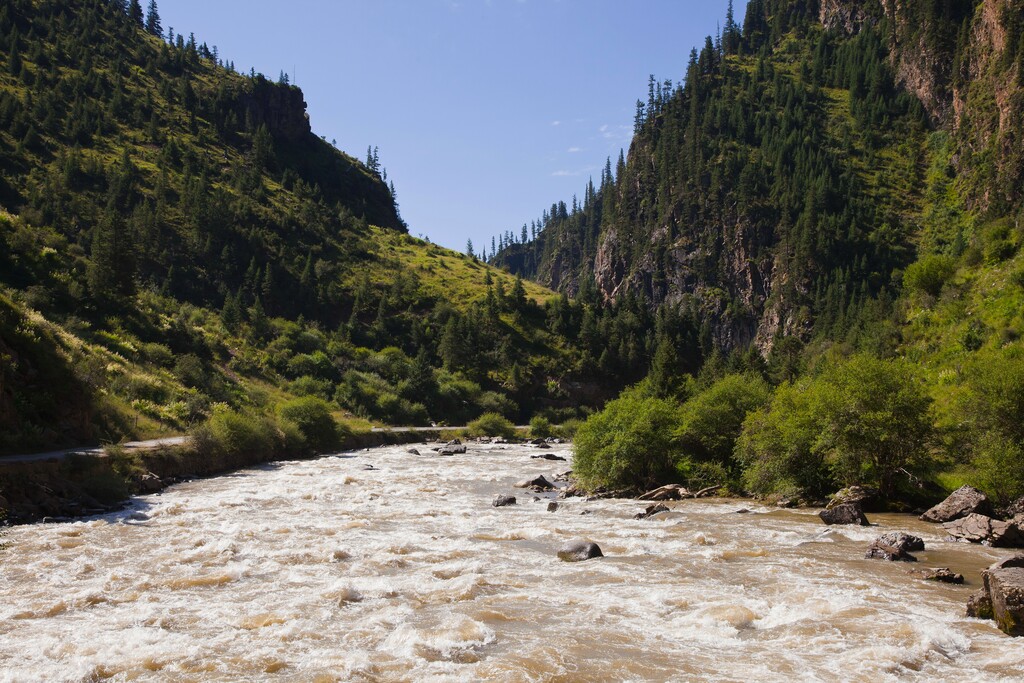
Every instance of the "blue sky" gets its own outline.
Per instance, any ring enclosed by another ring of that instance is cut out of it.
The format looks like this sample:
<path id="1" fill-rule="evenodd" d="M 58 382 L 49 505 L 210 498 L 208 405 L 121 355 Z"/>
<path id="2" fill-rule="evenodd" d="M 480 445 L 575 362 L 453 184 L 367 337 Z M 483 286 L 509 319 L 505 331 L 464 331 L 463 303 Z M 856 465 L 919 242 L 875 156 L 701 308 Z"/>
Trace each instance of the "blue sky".
<path id="1" fill-rule="evenodd" d="M 164 29 L 193 33 L 245 73 L 252 67 L 275 80 L 283 69 L 303 89 L 314 132 L 362 160 L 368 146 L 379 146 L 380 161 L 395 184 L 401 211 L 412 233 L 461 251 L 471 238 L 479 250 L 495 234 L 519 229 L 555 202 L 581 196 L 589 175 L 597 178 L 606 158 L 629 146 L 636 99 L 646 99 L 648 74 L 677 81 L 683 75 L 689 52 L 724 22 L 728 0 L 290 0 L 157 0 Z M 746 1 L 734 1 L 736 21 L 742 21 Z"/>

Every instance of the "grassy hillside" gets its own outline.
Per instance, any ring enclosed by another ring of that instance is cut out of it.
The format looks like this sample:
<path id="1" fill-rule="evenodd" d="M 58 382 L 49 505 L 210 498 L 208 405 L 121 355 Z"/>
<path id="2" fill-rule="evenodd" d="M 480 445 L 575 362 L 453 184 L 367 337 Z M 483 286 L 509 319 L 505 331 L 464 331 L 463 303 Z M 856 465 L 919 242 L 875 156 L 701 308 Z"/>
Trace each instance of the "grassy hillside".
<path id="1" fill-rule="evenodd" d="M 466 257 L 408 237 L 376 159 L 368 166 L 337 150 L 311 132 L 300 89 L 255 74 L 240 75 L 215 50 L 191 36 L 154 36 L 117 4 L 104 0 L 16 0 L 0 6 L 0 294 L 2 303 L 0 398 L 1 452 L 190 430 L 221 414 L 271 416 L 298 397 L 311 401 L 358 425 L 370 420 L 395 423 L 462 422 L 492 410 L 520 421 L 541 410 L 573 409 L 558 388 L 575 369 L 569 342 L 548 330 L 542 305 L 554 295 Z"/>

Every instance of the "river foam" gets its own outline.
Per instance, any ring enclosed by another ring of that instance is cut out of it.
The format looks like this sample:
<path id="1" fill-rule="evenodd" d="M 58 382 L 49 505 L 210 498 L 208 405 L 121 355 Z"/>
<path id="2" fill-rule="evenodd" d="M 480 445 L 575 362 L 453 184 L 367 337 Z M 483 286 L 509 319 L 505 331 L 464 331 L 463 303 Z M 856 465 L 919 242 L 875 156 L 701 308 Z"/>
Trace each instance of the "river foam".
<path id="1" fill-rule="evenodd" d="M 742 500 L 685 501 L 671 504 L 672 513 L 634 520 L 645 504 L 623 500 L 561 500 L 557 512 L 547 512 L 548 496 L 512 489 L 515 481 L 541 474 L 551 478 L 568 465 L 529 457 L 542 452 L 527 446 L 470 446 L 467 454 L 441 458 L 407 454 L 403 446 L 270 466 L 176 486 L 162 494 L 137 498 L 129 511 L 64 525 L 38 525 L 11 530 L 11 547 L 0 555 L 0 681 L 86 681 L 97 680 L 435 681 L 722 680 L 1018 680 L 1024 678 L 1024 642 L 1003 636 L 992 624 L 962 616 L 967 595 L 978 583 L 980 569 L 1007 552 L 943 542 L 939 529 L 902 515 L 871 516 L 877 527 L 825 529 L 812 511 L 775 510 Z M 909 566 L 862 559 L 865 545 L 884 530 L 909 530 L 927 541 L 918 566 L 950 566 L 975 584 L 964 588 L 924 582 L 908 574 Z M 560 544 L 576 536 L 598 541 L 606 556 L 586 563 L 560 563 L 554 555 Z M 499 492 L 517 495 L 519 505 L 497 509 L 490 502 Z"/>

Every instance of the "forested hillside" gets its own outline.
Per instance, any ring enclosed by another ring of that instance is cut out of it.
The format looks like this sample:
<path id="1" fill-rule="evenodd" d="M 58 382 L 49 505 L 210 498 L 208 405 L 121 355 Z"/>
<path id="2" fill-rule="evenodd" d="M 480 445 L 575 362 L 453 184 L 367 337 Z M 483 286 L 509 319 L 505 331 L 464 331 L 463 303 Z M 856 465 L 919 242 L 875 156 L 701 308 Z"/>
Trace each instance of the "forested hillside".
<path id="1" fill-rule="evenodd" d="M 15 451 L 188 430 L 223 412 L 260 420 L 292 401 L 353 417 L 394 423 L 463 422 L 490 410 L 519 421 L 542 409 L 557 418 L 575 415 L 565 390 L 574 375 L 575 354 L 563 339 L 546 331 L 542 305 L 552 293 L 407 235 L 375 149 L 363 164 L 313 134 L 301 92 L 283 77 L 272 83 L 259 73 L 239 74 L 225 56 L 190 34 L 164 32 L 155 2 L 144 12 L 139 2 L 15 0 L 0 8 L 0 451 Z"/>
<path id="2" fill-rule="evenodd" d="M 983 250 L 992 225 L 1018 216 L 1023 167 L 1020 75 L 1021 9 L 1016 2 L 970 0 L 899 7 L 885 2 L 753 1 L 741 25 L 729 14 L 719 35 L 691 53 L 682 83 L 650 79 L 646 101 L 638 101 L 631 149 L 584 189 L 581 200 L 552 205 L 530 231 L 507 233 L 491 262 L 574 295 L 592 279 L 603 300 L 617 300 L 629 292 L 655 308 L 662 303 L 702 321 L 701 346 L 685 349 L 688 356 L 714 349 L 743 353 L 752 342 L 766 356 L 778 339 L 856 339 L 866 345 L 891 345 L 877 323 L 888 318 L 901 289 L 900 273 L 922 253 L 944 253 L 957 258 L 974 246 Z"/>

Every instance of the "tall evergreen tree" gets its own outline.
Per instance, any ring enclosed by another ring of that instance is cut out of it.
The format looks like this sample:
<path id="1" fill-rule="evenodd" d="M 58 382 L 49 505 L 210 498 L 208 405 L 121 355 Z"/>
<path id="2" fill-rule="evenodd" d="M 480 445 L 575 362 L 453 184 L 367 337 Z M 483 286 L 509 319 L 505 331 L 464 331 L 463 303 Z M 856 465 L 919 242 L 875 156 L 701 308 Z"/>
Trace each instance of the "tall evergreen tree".
<path id="1" fill-rule="evenodd" d="M 162 27 L 156 0 L 150 0 L 145 22 L 145 30 L 151 34 L 162 38 Z"/>
<path id="2" fill-rule="evenodd" d="M 137 26 L 144 27 L 144 20 L 143 11 L 140 0 L 130 0 L 128 8 L 128 16 Z"/>

